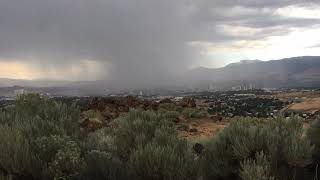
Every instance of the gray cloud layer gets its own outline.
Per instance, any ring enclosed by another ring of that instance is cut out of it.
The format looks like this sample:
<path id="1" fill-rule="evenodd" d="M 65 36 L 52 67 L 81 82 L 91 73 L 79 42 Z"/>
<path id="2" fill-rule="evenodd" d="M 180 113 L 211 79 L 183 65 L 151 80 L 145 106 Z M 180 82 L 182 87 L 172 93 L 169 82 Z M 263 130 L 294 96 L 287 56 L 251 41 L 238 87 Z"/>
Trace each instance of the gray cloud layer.
<path id="1" fill-rule="evenodd" d="M 174 74 L 182 71 L 192 64 L 196 64 L 199 59 L 198 50 L 188 45 L 191 41 L 200 41 L 213 42 L 254 39 L 260 39 L 271 35 L 288 33 L 291 27 L 311 27 L 320 23 L 317 19 L 305 19 L 281 17 L 273 12 L 279 8 L 293 5 L 310 7 L 320 4 L 317 0 L 270 0 L 266 1 L 254 0 L 113 0 L 0 0 L 0 58 L 16 58 L 27 61 L 32 58 L 43 67 L 51 67 L 56 68 L 68 66 L 84 59 L 94 60 L 111 67 L 109 71 L 110 78 L 127 82 L 161 82 L 168 79 Z M 219 25 L 242 26 L 261 29 L 255 36 L 241 35 L 233 36 L 218 29 Z"/>

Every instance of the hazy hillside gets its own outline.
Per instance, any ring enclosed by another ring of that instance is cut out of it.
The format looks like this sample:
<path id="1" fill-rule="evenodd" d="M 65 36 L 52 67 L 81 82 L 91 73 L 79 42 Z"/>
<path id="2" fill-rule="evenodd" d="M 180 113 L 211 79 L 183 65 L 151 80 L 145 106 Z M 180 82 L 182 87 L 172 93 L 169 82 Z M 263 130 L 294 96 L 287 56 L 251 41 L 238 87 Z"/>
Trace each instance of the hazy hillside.
<path id="1" fill-rule="evenodd" d="M 105 94 L 107 89 L 116 91 L 120 89 L 129 88 L 127 89 L 133 88 L 137 89 L 142 88 L 154 88 L 159 87 L 167 89 L 175 89 L 194 88 L 207 89 L 209 84 L 219 88 L 228 88 L 239 85 L 245 81 L 256 85 L 256 87 L 320 87 L 320 57 L 309 57 L 297 57 L 278 60 L 265 61 L 253 60 L 240 61 L 239 63 L 233 63 L 221 68 L 214 69 L 201 67 L 191 70 L 179 77 L 173 78 L 162 84 L 158 84 L 156 87 L 149 84 L 149 86 L 143 85 L 130 86 L 130 83 L 122 84 L 120 82 L 112 81 L 85 81 L 81 82 L 61 81 L 39 80 L 32 81 L 30 80 L 4 79 L 0 79 L 0 87 L 6 87 L 17 86 L 43 88 L 51 90 L 48 92 L 56 91 L 58 86 L 59 94 L 75 94 L 79 95 L 98 94 Z"/>
<path id="2" fill-rule="evenodd" d="M 315 86 L 320 86 L 320 57 L 313 57 L 309 56 L 307 57 L 297 57 L 278 60 L 264 61 L 260 61 L 256 60 L 252 61 L 242 61 L 238 63 L 234 63 L 226 66 L 222 68 L 215 69 L 205 68 L 197 68 L 190 71 L 189 70 L 188 74 L 184 77 L 190 80 L 194 83 L 198 82 L 207 83 L 215 83 L 219 84 L 224 83 L 228 83 L 232 84 L 237 82 L 246 81 L 251 82 L 257 84 L 262 87 L 284 87 Z"/>
<path id="3" fill-rule="evenodd" d="M 69 81 L 63 81 L 45 80 L 28 80 L 16 79 L 0 78 L 0 87 L 18 86 L 33 87 L 56 87 L 65 86 L 73 84 L 73 82 Z"/>
<path id="4" fill-rule="evenodd" d="M 80 96 L 87 95 L 102 95 L 106 93 L 106 87 L 104 82 L 96 81 L 79 81 L 75 82 L 69 81 L 63 81 L 41 80 L 26 80 L 14 79 L 0 78 L 0 96 L 14 95 L 14 90 L 22 89 L 22 88 L 30 92 L 48 93 L 56 95 Z"/>

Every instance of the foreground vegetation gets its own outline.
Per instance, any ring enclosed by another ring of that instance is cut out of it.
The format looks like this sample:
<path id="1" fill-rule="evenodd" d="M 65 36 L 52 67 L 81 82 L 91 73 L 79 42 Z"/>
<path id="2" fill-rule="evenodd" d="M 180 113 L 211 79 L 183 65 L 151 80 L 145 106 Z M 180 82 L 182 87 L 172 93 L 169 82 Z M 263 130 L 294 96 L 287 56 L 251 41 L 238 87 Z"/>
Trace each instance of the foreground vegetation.
<path id="1" fill-rule="evenodd" d="M 14 106 L 8 107 L 0 111 L 0 179 L 28 179 L 32 180 L 45 179 L 88 179 L 93 180 L 108 179 L 121 179 L 184 180 L 188 179 L 221 180 L 255 180 L 259 179 L 268 180 L 314 179 L 316 174 L 320 158 L 320 120 L 314 121 L 305 137 L 303 133 L 302 124 L 298 119 L 293 117 L 288 120 L 281 118 L 270 120 L 247 118 L 239 118 L 204 145 L 204 151 L 200 154 L 193 151 L 192 144 L 186 140 L 178 138 L 175 128 L 171 119 L 177 114 L 171 109 L 158 112 L 142 111 L 134 111 L 125 116 L 112 121 L 106 127 L 94 132 L 82 131 L 79 125 L 80 112 L 76 106 L 69 106 L 35 95 L 22 96 L 16 101 Z M 187 116 L 193 113 L 186 111 Z"/>

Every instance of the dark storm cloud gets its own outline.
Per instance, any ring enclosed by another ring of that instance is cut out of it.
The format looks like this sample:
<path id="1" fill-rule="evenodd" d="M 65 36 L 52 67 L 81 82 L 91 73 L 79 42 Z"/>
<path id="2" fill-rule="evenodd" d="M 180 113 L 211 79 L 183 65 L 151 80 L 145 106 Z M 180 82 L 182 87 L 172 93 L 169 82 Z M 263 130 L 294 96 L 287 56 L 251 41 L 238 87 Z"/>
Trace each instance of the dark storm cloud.
<path id="1" fill-rule="evenodd" d="M 191 64 L 195 64 L 198 59 L 197 49 L 193 49 L 188 43 L 194 41 L 202 41 L 211 42 L 259 39 L 273 35 L 280 35 L 288 33 L 291 27 L 309 27 L 320 23 L 319 20 L 281 17 L 273 12 L 279 8 L 291 5 L 308 6 L 315 6 L 318 1 L 286 0 L 270 0 L 266 1 L 254 0 L 126 0 L 0 0 L 0 58 L 17 58 L 23 60 L 35 59 L 40 66 L 57 68 L 76 63 L 80 60 L 87 59 L 98 61 L 111 66 L 110 74 L 112 79 L 122 80 L 126 82 L 137 82 L 148 81 L 156 83 L 164 80 L 168 80 L 171 75 L 184 70 Z M 220 25 L 243 26 L 262 30 L 252 35 L 231 35 L 220 30 Z"/>
<path id="2" fill-rule="evenodd" d="M 179 67 L 187 64 L 192 55 L 186 43 L 189 34 L 184 10 L 185 6 L 184 2 L 165 0 L 145 0 L 141 1 L 135 0 L 92 0 L 88 1 L 82 0 L 29 0 L 25 1 L 15 0 L 0 1 L 0 52 L 2 56 L 23 58 L 30 57 L 38 59 L 43 66 L 53 65 L 57 67 L 75 63 L 81 59 L 91 59 L 103 62 L 107 60 L 112 66 L 112 75 L 117 78 L 134 80 L 152 77 L 161 79 L 164 71 L 170 73 L 180 69 Z"/>

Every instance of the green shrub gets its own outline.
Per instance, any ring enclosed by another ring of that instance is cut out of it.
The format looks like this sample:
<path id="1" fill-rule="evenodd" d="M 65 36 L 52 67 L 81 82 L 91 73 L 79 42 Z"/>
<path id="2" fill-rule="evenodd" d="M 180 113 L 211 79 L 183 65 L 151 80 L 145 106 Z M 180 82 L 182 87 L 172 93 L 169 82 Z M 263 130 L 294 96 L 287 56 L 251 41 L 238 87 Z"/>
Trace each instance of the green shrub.
<path id="1" fill-rule="evenodd" d="M 43 98 L 38 95 L 31 94 L 31 95 L 20 96 L 12 107 L 6 109 L 6 111 L 0 112 L 0 169 L 13 176 L 28 179 L 52 179 L 58 177 L 71 177 L 79 171 L 77 167 L 81 165 L 80 150 L 77 144 L 80 135 L 79 120 L 79 110 L 74 106 L 68 106 L 49 99 Z M 54 171 L 50 174 L 49 172 L 51 166 Z"/>
<path id="2" fill-rule="evenodd" d="M 2 175 L 0 173 L 0 180 L 13 180 L 13 177 L 9 175 L 8 176 Z"/>
<path id="3" fill-rule="evenodd" d="M 192 117 L 192 115 L 197 111 L 195 109 L 189 108 L 185 108 L 182 112 L 183 117 L 187 119 L 193 118 Z"/>
<path id="4" fill-rule="evenodd" d="M 231 123 L 229 127 L 225 128 L 217 137 L 213 139 L 207 144 L 205 153 L 203 157 L 203 171 L 205 179 L 238 179 L 239 177 L 240 163 L 248 159 L 254 159 L 256 153 L 263 151 L 270 161 L 271 165 L 271 174 L 276 177 L 279 177 L 283 179 L 290 179 L 296 176 L 296 170 L 311 164 L 311 156 L 314 149 L 306 139 L 302 138 L 302 123 L 297 119 L 286 120 L 282 118 L 277 119 L 268 121 L 263 121 L 255 119 L 240 119 Z"/>
<path id="5" fill-rule="evenodd" d="M 129 179 L 128 173 L 129 174 L 130 169 L 126 168 L 126 163 L 121 161 L 117 154 L 117 147 L 115 143 L 114 131 L 111 129 L 106 127 L 89 134 L 88 135 L 82 144 L 82 149 L 85 153 L 84 157 L 86 166 L 81 175 L 81 179 L 85 180 L 90 179 L 94 180 L 107 179 Z"/>
<path id="6" fill-rule="evenodd" d="M 261 153 L 256 153 L 255 159 L 251 159 L 245 160 L 241 163 L 241 167 L 240 176 L 242 180 L 255 180 L 259 179 L 264 180 L 275 180 L 275 178 L 271 176 L 271 164 L 266 157 L 263 152 L 259 152 Z"/>
<path id="7" fill-rule="evenodd" d="M 179 143 L 173 146 L 162 146 L 154 143 L 150 143 L 145 146 L 138 149 L 132 156 L 130 160 L 130 164 L 133 170 L 134 174 L 133 179 L 141 179 L 162 180 L 166 179 L 171 180 L 188 180 L 197 179 L 197 171 L 194 159 L 194 156 L 190 150 L 191 148 L 186 144 Z"/>
<path id="8" fill-rule="evenodd" d="M 86 180 L 88 179 L 93 180 L 101 180 L 106 179 L 111 180 L 124 179 L 128 179 L 128 174 L 127 169 L 120 159 L 115 156 L 111 153 L 103 151 L 93 150 L 92 149 L 85 157 L 85 161 L 87 165 L 85 170 L 83 172 L 81 179 Z"/>
<path id="9" fill-rule="evenodd" d="M 190 128 L 188 124 L 179 124 L 177 128 L 179 130 L 185 131 L 189 131 Z"/>
<path id="10" fill-rule="evenodd" d="M 179 112 L 180 114 L 183 110 L 183 107 L 181 106 L 176 106 L 175 111 Z"/>
<path id="11" fill-rule="evenodd" d="M 37 139 L 34 144 L 35 153 L 37 153 L 39 158 L 42 160 L 45 167 L 43 170 L 43 176 L 47 178 L 62 179 L 71 179 L 78 176 L 84 167 L 85 166 L 83 158 L 82 159 L 80 155 L 81 151 L 77 143 L 73 141 L 68 137 L 51 136 L 49 137 L 42 137 Z"/>
<path id="12" fill-rule="evenodd" d="M 0 151 L 1 149 L 0 158 L 0 171 L 2 171 L 10 176 L 19 177 L 31 178 L 36 177 L 42 177 L 42 162 L 36 154 L 32 152 L 32 146 L 28 141 L 18 129 L 10 127 L 7 125 L 0 125 Z"/>
<path id="13" fill-rule="evenodd" d="M 168 111 L 166 112 L 165 112 L 164 116 L 167 118 L 179 118 L 180 113 L 176 111 Z"/>
<path id="14" fill-rule="evenodd" d="M 119 118 L 112 122 L 110 126 L 84 136 L 80 133 L 79 120 L 79 110 L 74 106 L 67 106 L 49 99 L 43 98 L 38 95 L 28 95 L 19 97 L 14 106 L 0 112 L 0 175 L 9 175 L 3 178 L 24 179 L 141 179 L 147 178 L 156 179 L 195 179 L 197 175 L 196 161 L 187 141 L 179 139 L 170 118 L 175 118 L 180 115 L 174 111 L 169 111 L 165 114 L 150 112 L 130 112 L 127 116 Z M 90 111 L 86 114 L 91 117 L 96 116 L 95 112 Z"/>
<path id="15" fill-rule="evenodd" d="M 82 149 L 85 151 L 91 151 L 93 150 L 111 152 L 116 152 L 115 138 L 114 137 L 111 130 L 108 128 L 103 128 L 91 133 L 90 133 L 82 143 Z"/>
<path id="16" fill-rule="evenodd" d="M 97 117 L 97 113 L 99 113 L 95 110 L 89 110 L 82 113 L 84 114 L 84 115 L 89 118 L 96 118 Z"/>
<path id="17" fill-rule="evenodd" d="M 205 111 L 197 111 L 191 115 L 191 118 L 204 118 L 208 116 L 208 113 Z"/>
<path id="18" fill-rule="evenodd" d="M 114 121 L 113 126 L 118 128 L 114 128 L 114 141 L 116 146 L 117 156 L 121 157 L 122 161 L 128 162 L 132 173 L 131 179 L 191 179 L 197 175 L 195 166 L 196 162 L 192 153 L 190 145 L 184 140 L 178 139 L 177 134 L 171 122 L 168 121 L 165 115 L 152 112 L 130 112 L 128 116 Z"/>
<path id="19" fill-rule="evenodd" d="M 160 104 L 158 108 L 161 112 L 163 110 L 166 111 L 177 111 L 178 109 L 178 107 L 173 103 L 164 103 Z"/>
<path id="20" fill-rule="evenodd" d="M 90 119 L 96 119 L 102 122 L 106 120 L 108 120 L 112 119 L 112 115 L 110 113 L 106 112 L 101 113 L 101 112 L 94 110 L 87 110 L 89 111 L 82 112 L 82 116 L 83 116 Z"/>
<path id="21" fill-rule="evenodd" d="M 294 118 L 287 120 L 280 118 L 273 120 L 265 120 L 248 118 L 244 119 L 238 119 L 232 123 L 214 138 L 206 143 L 203 154 L 197 155 L 193 154 L 191 146 L 186 140 L 179 139 L 172 120 L 179 117 L 179 110 L 171 104 L 166 104 L 157 112 L 146 111 L 142 112 L 134 111 L 111 122 L 109 126 L 88 134 L 81 133 L 79 125 L 80 112 L 74 105 L 68 106 L 37 95 L 20 96 L 14 105 L 0 112 L 0 179 L 91 179 L 95 180 L 106 179 L 149 179 L 153 180 L 176 179 L 180 180 L 191 179 L 218 179 L 222 180 L 237 179 L 249 180 L 258 179 L 272 180 L 277 179 L 311 179 L 303 177 L 303 173 L 312 162 L 312 153 L 316 163 L 319 162 L 320 143 L 319 138 L 320 120 L 315 121 L 311 126 L 306 139 L 303 135 L 302 123 L 298 119 Z M 206 112 L 194 109 L 185 109 L 183 115 L 188 118 L 201 118 L 207 116 Z M 94 111 L 89 111 L 87 116 L 95 118 L 99 115 Z M 310 144 L 309 139 L 316 149 Z M 197 174 L 201 170 L 201 174 Z"/>
<path id="22" fill-rule="evenodd" d="M 155 137 L 155 133 L 157 129 L 161 128 L 169 132 L 162 132 L 165 133 L 170 133 L 168 134 L 173 135 L 176 133 L 171 122 L 167 120 L 167 119 L 163 114 L 159 114 L 152 112 L 147 111 L 143 112 L 134 111 L 129 113 L 126 117 L 124 117 L 117 119 L 111 124 L 114 136 L 114 141 L 117 148 L 117 152 L 119 156 L 125 159 L 128 159 L 131 153 L 138 147 L 142 145 L 143 146 L 149 142 Z"/>
<path id="23" fill-rule="evenodd" d="M 29 95 L 19 96 L 15 103 L 15 105 L 9 108 L 4 112 L 0 112 L 0 124 L 6 124 L 12 127 L 18 128 L 24 135 L 30 137 L 35 136 L 46 136 L 54 134 L 73 136 L 77 136 L 80 134 L 79 121 L 80 113 L 79 109 L 74 106 L 76 105 L 68 106 L 65 104 L 58 103 L 52 100 L 46 98 L 42 98 L 38 95 L 30 94 Z"/>
<path id="24" fill-rule="evenodd" d="M 312 176 L 312 178 L 320 178 L 320 177 L 319 173 L 316 173 L 319 171 L 320 159 L 320 117 L 317 117 L 311 124 L 307 132 L 307 137 L 309 138 L 311 142 L 315 147 L 315 149 L 313 155 L 313 166 L 311 167 L 312 169 L 310 172 L 310 173 Z M 317 175 L 318 174 L 318 177 L 316 177 Z M 313 171 L 315 172 L 312 172 Z"/>
<path id="25" fill-rule="evenodd" d="M 318 117 L 317 119 L 312 122 L 309 129 L 307 133 L 309 140 L 310 138 L 311 143 L 315 145 L 315 150 L 313 155 L 314 157 L 315 163 L 320 164 L 320 118 Z"/>
<path id="26" fill-rule="evenodd" d="M 169 121 L 174 122 L 178 122 L 179 120 L 180 113 L 176 111 L 168 111 L 164 113 L 164 115 Z"/>
<path id="27" fill-rule="evenodd" d="M 203 111 L 195 109 L 189 108 L 185 108 L 182 112 L 183 117 L 187 119 L 194 118 L 204 118 L 208 116 L 208 113 L 205 111 Z"/>

